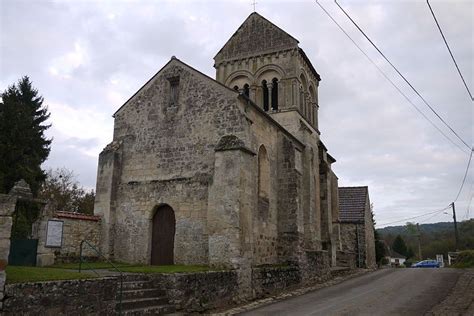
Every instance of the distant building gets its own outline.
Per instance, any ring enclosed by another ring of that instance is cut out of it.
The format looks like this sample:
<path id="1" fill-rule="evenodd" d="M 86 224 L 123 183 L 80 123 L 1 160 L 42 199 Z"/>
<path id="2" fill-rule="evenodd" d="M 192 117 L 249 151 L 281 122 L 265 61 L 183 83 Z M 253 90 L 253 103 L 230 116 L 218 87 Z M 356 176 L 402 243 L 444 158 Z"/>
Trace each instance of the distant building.
<path id="1" fill-rule="evenodd" d="M 357 267 L 366 268 L 373 268 L 376 266 L 375 251 L 374 225 L 371 213 L 369 195 L 367 185 L 360 187 L 339 187 L 338 191 L 339 199 L 340 238 L 342 251 L 346 253 L 352 253 Z"/>
<path id="2" fill-rule="evenodd" d="M 394 267 L 401 266 L 399 265 L 404 265 L 405 261 L 406 261 L 406 257 L 396 252 L 389 247 L 388 250 L 388 256 L 385 257 L 389 260 L 391 266 Z"/>

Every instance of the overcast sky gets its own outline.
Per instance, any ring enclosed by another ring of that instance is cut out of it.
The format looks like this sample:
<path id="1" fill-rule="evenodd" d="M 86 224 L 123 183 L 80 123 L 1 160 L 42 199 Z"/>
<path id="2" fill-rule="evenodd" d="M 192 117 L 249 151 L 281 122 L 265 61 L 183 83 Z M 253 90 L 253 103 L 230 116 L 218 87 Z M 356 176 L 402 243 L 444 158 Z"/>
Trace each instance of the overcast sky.
<path id="1" fill-rule="evenodd" d="M 95 188 L 98 153 L 112 140 L 113 120 L 111 115 L 174 55 L 211 77 L 215 77 L 212 58 L 253 10 L 250 0 L 240 1 L 44 1 L 0 0 L 0 91 L 27 74 L 43 96 L 51 114 L 52 125 L 47 134 L 55 139 L 45 168 L 65 167 L 74 171 L 83 186 Z M 286 1 L 258 0 L 256 11 L 298 39 L 322 79 L 319 90 L 321 138 L 337 161 L 334 165 L 341 186 L 368 185 L 378 226 L 399 220 L 404 224 L 404 219 L 444 208 L 454 199 L 459 189 L 469 158 L 468 150 L 439 121 L 358 32 L 332 1 L 321 1 L 324 6 L 363 49 L 422 111 L 465 152 L 452 144 L 414 109 L 407 101 L 379 72 L 313 1 Z M 340 0 L 341 4 L 369 36 L 437 111 L 470 146 L 473 141 L 473 105 L 455 68 L 425 1 L 358 1 Z M 472 1 L 433 1 L 431 4 L 469 87 L 474 93 L 474 6 Z M 465 219 L 473 193 L 474 172 L 472 167 L 456 206 L 458 219 Z M 417 222 L 452 221 L 451 211 L 413 219 Z M 474 205 L 470 205 L 470 218 L 474 218 Z"/>

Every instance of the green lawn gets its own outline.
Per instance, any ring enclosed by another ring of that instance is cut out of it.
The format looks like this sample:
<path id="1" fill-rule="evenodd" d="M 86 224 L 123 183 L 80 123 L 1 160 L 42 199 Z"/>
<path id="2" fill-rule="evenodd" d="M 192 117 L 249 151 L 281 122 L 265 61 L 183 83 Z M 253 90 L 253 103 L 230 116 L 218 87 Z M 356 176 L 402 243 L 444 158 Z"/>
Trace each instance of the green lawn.
<path id="1" fill-rule="evenodd" d="M 114 269 L 110 263 L 106 262 L 83 262 L 82 267 L 83 270 L 102 269 L 114 270 Z M 57 268 L 66 269 L 78 270 L 79 268 L 79 263 L 65 263 L 61 264 L 56 264 L 52 266 L 49 267 L 53 268 Z M 134 265 L 123 263 L 117 262 L 113 262 L 114 266 L 122 270 L 122 267 L 129 267 Z"/>
<path id="2" fill-rule="evenodd" d="M 94 276 L 86 273 L 80 273 L 61 269 L 53 268 L 36 267 L 18 266 L 7 266 L 6 269 L 7 279 L 7 283 L 37 282 L 38 281 L 64 280 L 79 279 L 83 279 L 94 278 Z"/>
<path id="3" fill-rule="evenodd" d="M 191 272 L 197 272 L 208 271 L 211 269 L 207 266 L 187 265 L 172 265 L 156 266 L 144 265 L 142 266 L 137 266 L 121 267 L 120 270 L 124 272 L 139 273 L 170 273 Z"/>
<path id="4" fill-rule="evenodd" d="M 63 280 L 84 279 L 95 278 L 96 276 L 91 273 L 85 271 L 81 273 L 72 270 L 78 270 L 78 264 L 58 264 L 58 265 L 47 267 L 11 266 L 7 266 L 6 270 L 7 276 L 7 283 L 12 283 L 35 282 L 42 281 Z M 161 266 L 139 265 L 133 265 L 121 263 L 117 263 L 117 267 L 123 272 L 136 273 L 170 273 L 199 272 L 208 271 L 212 270 L 208 266 L 186 265 L 173 265 Z M 105 269 L 113 271 L 110 265 L 103 262 L 98 262 L 83 266 L 84 270 L 91 269 Z"/>

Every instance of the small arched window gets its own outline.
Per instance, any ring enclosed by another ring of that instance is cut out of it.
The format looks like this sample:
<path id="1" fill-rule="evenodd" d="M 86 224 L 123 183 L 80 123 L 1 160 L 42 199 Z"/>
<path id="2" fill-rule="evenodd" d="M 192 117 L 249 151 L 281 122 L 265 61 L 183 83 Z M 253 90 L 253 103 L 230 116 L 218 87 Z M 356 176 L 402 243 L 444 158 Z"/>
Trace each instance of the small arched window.
<path id="1" fill-rule="evenodd" d="M 277 78 L 273 78 L 272 81 L 272 91 L 271 106 L 274 111 L 278 110 L 278 80 Z"/>
<path id="2" fill-rule="evenodd" d="M 239 91 L 239 87 L 236 85 L 232 88 L 236 91 Z"/>
<path id="3" fill-rule="evenodd" d="M 249 85 L 247 84 L 245 84 L 243 88 L 244 92 L 243 90 L 244 96 L 245 94 L 248 98 L 249 96 Z"/>
<path id="4" fill-rule="evenodd" d="M 264 111 L 268 111 L 269 109 L 269 93 L 268 89 L 267 82 L 266 80 L 263 80 L 262 83 L 263 102 L 263 107 Z"/>

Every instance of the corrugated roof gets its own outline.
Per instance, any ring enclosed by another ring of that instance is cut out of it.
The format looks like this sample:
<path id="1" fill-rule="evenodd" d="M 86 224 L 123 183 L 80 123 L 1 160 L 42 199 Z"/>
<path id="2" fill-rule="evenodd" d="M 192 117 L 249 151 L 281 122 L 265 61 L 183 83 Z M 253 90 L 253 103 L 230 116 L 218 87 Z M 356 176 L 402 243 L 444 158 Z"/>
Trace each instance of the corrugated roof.
<path id="1" fill-rule="evenodd" d="M 357 222 L 364 221 L 366 204 L 368 193 L 368 186 L 364 186 L 360 187 L 338 187 L 339 199 L 339 218 L 341 222 Z"/>

